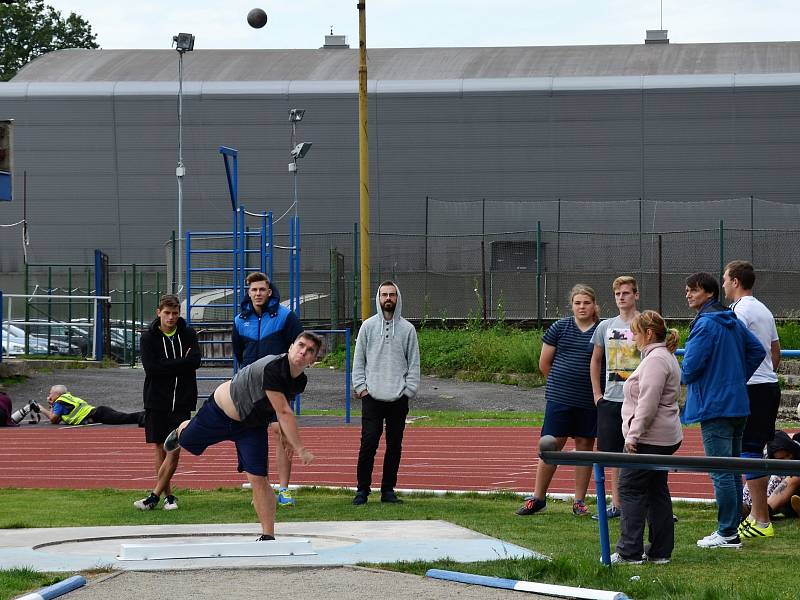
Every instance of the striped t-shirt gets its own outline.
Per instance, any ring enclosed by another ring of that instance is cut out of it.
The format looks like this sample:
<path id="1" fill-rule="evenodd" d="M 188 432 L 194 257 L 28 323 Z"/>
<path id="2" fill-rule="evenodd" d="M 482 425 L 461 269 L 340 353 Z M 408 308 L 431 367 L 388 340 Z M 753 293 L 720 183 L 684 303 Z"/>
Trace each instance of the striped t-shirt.
<path id="1" fill-rule="evenodd" d="M 567 317 L 559 320 L 549 327 L 543 337 L 543 342 L 556 348 L 554 360 L 546 383 L 546 400 L 580 408 L 595 408 L 590 375 L 590 364 L 593 351 L 592 339 L 597 323 L 584 332 L 577 326 L 573 317 Z"/>

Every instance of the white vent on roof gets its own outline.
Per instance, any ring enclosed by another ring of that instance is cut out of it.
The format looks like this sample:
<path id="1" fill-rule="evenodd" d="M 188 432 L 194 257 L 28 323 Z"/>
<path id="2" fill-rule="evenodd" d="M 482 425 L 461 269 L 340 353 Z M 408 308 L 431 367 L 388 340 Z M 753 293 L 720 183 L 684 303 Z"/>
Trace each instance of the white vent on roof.
<path id="1" fill-rule="evenodd" d="M 350 47 L 347 43 L 347 39 L 345 35 L 336 35 L 330 34 L 325 36 L 325 42 L 323 48 L 332 49 L 346 49 Z"/>
<path id="2" fill-rule="evenodd" d="M 660 30 L 646 30 L 645 44 L 669 44 L 668 34 L 668 30 L 658 29 Z"/>

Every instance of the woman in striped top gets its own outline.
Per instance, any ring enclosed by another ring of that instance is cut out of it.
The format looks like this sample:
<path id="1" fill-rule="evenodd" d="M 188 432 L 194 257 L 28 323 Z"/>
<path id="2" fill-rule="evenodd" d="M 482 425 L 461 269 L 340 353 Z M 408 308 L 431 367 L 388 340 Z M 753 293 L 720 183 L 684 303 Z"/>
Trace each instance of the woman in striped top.
<path id="1" fill-rule="evenodd" d="M 561 450 L 569 437 L 574 437 L 576 450 L 592 452 L 596 435 L 597 418 L 590 377 L 590 363 L 593 349 L 591 340 L 599 320 L 599 311 L 594 290 L 587 285 L 579 284 L 573 287 L 570 294 L 570 302 L 573 315 L 559 320 L 550 327 L 544 335 L 539 366 L 542 373 L 547 377 L 545 418 L 541 434 L 555 436 L 557 443 L 556 450 Z M 556 465 L 548 465 L 539 459 L 534 493 L 517 512 L 518 515 L 528 515 L 543 511 L 546 507 L 546 493 L 556 470 Z M 573 505 L 573 514 L 577 516 L 589 515 L 585 500 L 592 467 L 576 467 L 575 498 Z"/>

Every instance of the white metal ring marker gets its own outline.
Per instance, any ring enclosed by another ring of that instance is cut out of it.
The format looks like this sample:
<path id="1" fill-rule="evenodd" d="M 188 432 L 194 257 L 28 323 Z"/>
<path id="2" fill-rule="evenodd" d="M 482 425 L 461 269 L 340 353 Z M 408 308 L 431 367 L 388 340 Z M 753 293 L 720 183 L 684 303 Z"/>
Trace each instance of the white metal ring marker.
<path id="1" fill-rule="evenodd" d="M 120 553 L 117 559 L 121 561 L 138 560 L 148 560 L 201 558 L 280 556 L 309 555 L 317 554 L 313 549 L 309 539 L 295 539 L 289 540 L 238 542 L 233 542 L 170 544 L 122 544 Z"/>

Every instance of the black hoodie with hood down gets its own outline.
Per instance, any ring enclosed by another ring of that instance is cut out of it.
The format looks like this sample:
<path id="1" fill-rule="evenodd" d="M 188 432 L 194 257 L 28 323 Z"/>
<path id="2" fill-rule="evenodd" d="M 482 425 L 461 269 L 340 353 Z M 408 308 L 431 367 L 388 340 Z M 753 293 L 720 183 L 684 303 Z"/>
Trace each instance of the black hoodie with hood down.
<path id="1" fill-rule="evenodd" d="M 160 328 L 160 319 L 156 318 L 141 336 L 141 360 L 146 374 L 143 393 L 144 408 L 148 410 L 171 412 L 196 410 L 197 394 L 196 371 L 200 366 L 202 356 L 196 333 L 181 316 L 178 321 L 175 333 L 171 336 L 164 335 Z"/>

